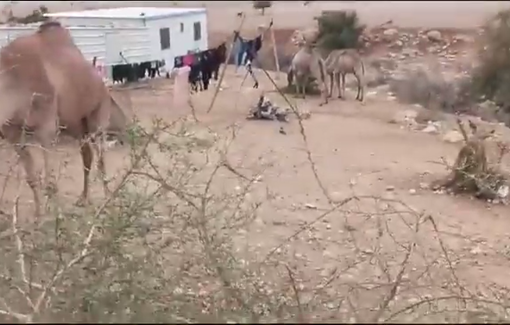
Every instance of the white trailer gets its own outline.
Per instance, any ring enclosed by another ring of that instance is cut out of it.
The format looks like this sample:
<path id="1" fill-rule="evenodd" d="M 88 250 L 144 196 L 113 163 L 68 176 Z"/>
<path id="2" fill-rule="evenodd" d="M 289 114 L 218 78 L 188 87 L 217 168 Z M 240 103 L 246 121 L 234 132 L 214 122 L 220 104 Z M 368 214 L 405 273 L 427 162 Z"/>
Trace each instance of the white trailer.
<path id="1" fill-rule="evenodd" d="M 164 8 L 142 7 L 129 7 L 127 8 L 115 8 L 72 12 L 50 13 L 45 15 L 57 21 L 68 27 L 108 27 L 113 29 L 132 28 L 144 28 L 148 30 L 147 39 L 150 45 L 151 61 L 164 61 L 167 69 L 173 68 L 175 57 L 184 55 L 191 51 L 202 51 L 208 48 L 207 25 L 207 13 L 205 8 Z M 121 32 L 107 40 L 107 45 L 113 49 L 107 52 L 115 53 L 117 48 L 125 50 L 131 46 L 125 45 L 126 39 Z"/>
<path id="2" fill-rule="evenodd" d="M 105 79 L 111 79 L 112 75 L 112 66 L 120 64 L 128 64 L 146 62 L 152 61 L 152 55 L 150 41 L 150 34 L 148 28 L 122 28 L 100 27 L 69 27 L 68 29 L 72 37 L 74 42 L 87 60 L 91 62 L 96 58 L 96 66 Z M 34 33 L 38 30 L 38 25 L 32 25 L 30 26 L 18 26 L 0 27 L 0 46 L 2 47 L 20 36 Z M 117 39 L 122 39 L 122 42 L 118 42 Z"/>
<path id="3" fill-rule="evenodd" d="M 149 32 L 147 28 L 117 28 L 95 27 L 69 27 L 68 29 L 72 37 L 74 42 L 81 51 L 87 60 L 91 61 L 96 56 L 97 63 L 106 66 L 110 66 L 118 64 L 143 62 L 150 61 L 152 56 L 150 47 Z M 31 26 L 20 26 L 0 27 L 0 46 L 2 47 L 20 36 L 35 33 L 39 25 L 33 25 Z M 111 41 L 122 37 L 123 41 L 121 44 L 115 44 Z"/>

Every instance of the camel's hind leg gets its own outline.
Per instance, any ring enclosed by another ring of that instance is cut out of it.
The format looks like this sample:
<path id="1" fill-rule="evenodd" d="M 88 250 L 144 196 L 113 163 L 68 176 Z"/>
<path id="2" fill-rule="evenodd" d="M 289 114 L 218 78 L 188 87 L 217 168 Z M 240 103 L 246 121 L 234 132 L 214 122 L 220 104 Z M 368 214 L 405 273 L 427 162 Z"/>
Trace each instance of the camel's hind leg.
<path id="1" fill-rule="evenodd" d="M 356 99 L 362 102 L 364 97 L 364 92 L 362 78 L 359 72 L 354 71 L 353 73 L 355 77 L 357 80 L 358 89 Z"/>
<path id="2" fill-rule="evenodd" d="M 91 171 L 94 154 L 93 146 L 95 148 L 98 161 L 98 168 L 102 182 L 105 196 L 109 194 L 106 178 L 105 164 L 104 159 L 104 148 L 103 143 L 104 139 L 101 137 L 95 138 L 91 138 L 87 137 L 81 141 L 80 152 L 82 158 L 83 166 L 83 188 L 82 193 L 79 199 L 76 204 L 80 206 L 83 206 L 89 203 L 90 169 Z"/>
<path id="3" fill-rule="evenodd" d="M 98 168 L 100 175 L 102 183 L 105 196 L 108 196 L 110 193 L 107 182 L 106 175 L 106 168 L 104 159 L 105 153 L 104 145 L 106 141 L 106 131 L 108 127 L 110 118 L 111 107 L 112 101 L 109 95 L 99 106 L 97 110 L 89 117 L 90 126 L 92 126 L 89 130 L 93 132 L 92 137 L 93 143 L 96 150 L 98 162 Z"/>
<path id="4" fill-rule="evenodd" d="M 341 73 L 336 73 L 335 76 L 337 87 L 338 93 L 338 97 L 339 99 L 343 98 L 343 96 L 341 88 L 341 82 L 340 77 L 341 79 Z"/>
<path id="5" fill-rule="evenodd" d="M 341 97 L 339 98 L 344 98 L 345 100 L 345 81 L 346 73 L 341 73 L 341 85 L 340 90 L 339 92 L 341 93 Z"/>
<path id="6" fill-rule="evenodd" d="M 332 97 L 333 95 L 333 90 L 335 79 L 335 73 L 330 73 L 329 76 L 330 81 L 329 94 L 327 94 L 328 97 Z"/>
<path id="7" fill-rule="evenodd" d="M 295 96 L 296 98 L 300 96 L 300 84 L 299 79 L 298 81 L 296 77 L 295 83 L 295 87 L 296 91 L 295 92 Z"/>
<path id="8" fill-rule="evenodd" d="M 306 99 L 306 93 L 307 81 L 303 81 L 301 84 L 302 96 L 303 99 Z"/>
<path id="9" fill-rule="evenodd" d="M 84 174 L 83 183 L 83 191 L 77 203 L 79 205 L 83 205 L 89 203 L 89 194 L 90 172 L 94 156 L 93 147 L 96 149 L 98 161 L 98 168 L 103 185 L 103 189 L 106 196 L 109 192 L 107 185 L 104 158 L 104 137 L 106 128 L 105 124 L 109 122 L 109 107 L 105 107 L 112 103 L 108 100 L 101 104 L 95 112 L 90 117 L 82 119 L 81 123 L 83 138 L 81 142 L 80 151 L 82 157 Z"/>

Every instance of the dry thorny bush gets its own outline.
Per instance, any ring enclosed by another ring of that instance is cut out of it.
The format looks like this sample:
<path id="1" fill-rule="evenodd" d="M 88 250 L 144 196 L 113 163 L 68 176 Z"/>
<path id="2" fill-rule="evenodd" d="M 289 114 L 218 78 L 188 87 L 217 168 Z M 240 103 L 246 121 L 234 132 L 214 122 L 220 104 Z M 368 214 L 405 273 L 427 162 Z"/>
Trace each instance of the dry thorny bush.
<path id="1" fill-rule="evenodd" d="M 4 321 L 29 322 L 294 322 L 330 321 L 343 322 L 475 321 L 508 319 L 504 290 L 489 286 L 481 288 L 464 283 L 455 272 L 462 257 L 449 248 L 432 216 L 414 210 L 403 203 L 378 197 L 352 196 L 339 201 L 332 199 L 318 175 L 311 151 L 307 149 L 308 160 L 318 183 L 329 203 L 328 208 L 313 210 L 314 218 L 294 229 L 292 236 L 282 239 L 281 244 L 266 251 L 246 243 L 249 232 L 257 232 L 257 223 L 264 219 L 261 210 L 270 206 L 275 194 L 260 181 L 263 169 L 251 168 L 252 175 L 242 174 L 228 162 L 229 148 L 236 138 L 237 127 L 231 126 L 228 135 L 220 135 L 207 128 L 208 140 L 198 134 L 205 129 L 199 122 L 183 119 L 169 124 L 157 119 L 150 128 L 137 127 L 132 133 L 128 167 L 109 181 L 114 191 L 107 197 L 95 199 L 88 208 L 73 208 L 57 195 L 48 198 L 47 217 L 36 226 L 32 223 L 21 223 L 17 203 L 2 216 L 0 288 L 0 312 Z M 325 219 L 338 224 L 334 238 L 316 231 Z M 308 148 L 302 121 L 298 119 L 304 142 Z M 314 255 L 310 251 L 323 252 Z"/>

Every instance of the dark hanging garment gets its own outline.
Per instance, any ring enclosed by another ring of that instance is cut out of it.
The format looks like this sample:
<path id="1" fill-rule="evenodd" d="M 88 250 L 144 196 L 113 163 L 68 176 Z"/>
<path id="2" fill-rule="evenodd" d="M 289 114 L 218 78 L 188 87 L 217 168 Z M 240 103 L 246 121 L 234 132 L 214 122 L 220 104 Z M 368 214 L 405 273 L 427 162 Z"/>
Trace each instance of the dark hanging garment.
<path id="1" fill-rule="evenodd" d="M 258 36 L 258 37 L 254 39 L 254 43 L 253 44 L 254 48 L 254 52 L 256 53 L 261 49 L 262 45 L 262 36 Z"/>
<path id="2" fill-rule="evenodd" d="M 177 68 L 181 68 L 183 65 L 183 56 L 178 56 L 180 57 L 175 57 L 174 60 L 174 67 Z"/>
<path id="3" fill-rule="evenodd" d="M 254 40 L 250 40 L 246 42 L 246 50 L 249 52 L 253 52 L 254 48 Z"/>

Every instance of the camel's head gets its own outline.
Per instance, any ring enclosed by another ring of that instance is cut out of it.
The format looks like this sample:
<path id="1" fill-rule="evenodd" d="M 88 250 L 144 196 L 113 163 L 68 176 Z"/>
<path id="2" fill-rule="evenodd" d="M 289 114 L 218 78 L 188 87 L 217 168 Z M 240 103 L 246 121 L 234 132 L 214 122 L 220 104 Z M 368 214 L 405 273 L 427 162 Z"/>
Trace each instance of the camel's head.
<path id="1" fill-rule="evenodd" d="M 319 31 L 316 29 L 308 29 L 303 31 L 301 30 L 296 30 L 293 34 L 291 39 L 293 44 L 299 47 L 310 46 L 310 47 L 314 46 L 317 41 L 319 35 Z"/>
<path id="2" fill-rule="evenodd" d="M 297 30 L 294 30 L 296 31 L 292 34 L 291 39 L 292 44 L 297 45 L 295 46 L 301 47 L 305 45 L 306 43 L 306 41 L 301 31 Z"/>

